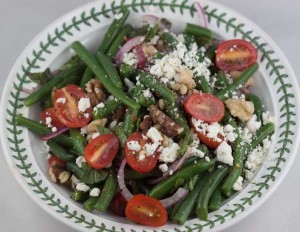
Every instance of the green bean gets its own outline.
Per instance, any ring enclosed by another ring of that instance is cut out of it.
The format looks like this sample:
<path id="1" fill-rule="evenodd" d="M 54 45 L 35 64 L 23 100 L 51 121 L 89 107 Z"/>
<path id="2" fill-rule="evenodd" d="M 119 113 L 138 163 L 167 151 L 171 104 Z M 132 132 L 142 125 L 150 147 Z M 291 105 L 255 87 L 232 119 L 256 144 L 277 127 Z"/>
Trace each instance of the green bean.
<path id="1" fill-rule="evenodd" d="M 134 101 L 127 96 L 123 91 L 119 89 L 112 83 L 110 79 L 108 79 L 108 75 L 104 70 L 102 66 L 97 62 L 96 58 L 92 56 L 90 52 L 78 41 L 76 41 L 71 44 L 71 46 L 74 50 L 83 60 L 87 65 L 96 75 L 97 79 L 99 79 L 107 90 L 107 91 L 113 95 L 126 105 L 136 110 L 140 108 L 140 106 Z"/>
<path id="2" fill-rule="evenodd" d="M 105 54 L 98 52 L 96 55 L 96 57 L 97 59 L 104 69 L 112 83 L 117 87 L 121 89 L 122 87 L 122 82 L 118 73 L 112 62 L 110 60 Z"/>
<path id="3" fill-rule="evenodd" d="M 160 52 L 156 52 L 154 56 L 153 57 L 154 60 L 161 59 L 166 55 Z"/>
<path id="4" fill-rule="evenodd" d="M 79 56 L 76 55 L 72 57 L 68 60 L 59 68 L 59 72 L 60 72 L 75 66 L 81 65 L 83 64 L 82 61 Z"/>
<path id="5" fill-rule="evenodd" d="M 67 170 L 74 174 L 80 179 L 84 174 L 84 170 L 78 167 L 76 163 L 74 162 L 76 161 L 68 161 L 67 164 Z"/>
<path id="6" fill-rule="evenodd" d="M 144 25 L 138 28 L 134 28 L 133 30 L 129 32 L 128 36 L 130 37 L 128 38 L 132 38 L 138 36 L 142 36 L 147 34 L 150 26 L 151 25 L 147 24 L 145 25 Z"/>
<path id="7" fill-rule="evenodd" d="M 196 203 L 197 198 L 204 185 L 207 182 L 209 175 L 207 171 L 204 175 L 199 177 L 197 182 L 195 186 L 192 191 L 188 193 L 187 197 L 180 203 L 179 202 L 179 207 L 176 212 L 172 218 L 172 220 L 177 222 L 180 224 L 184 224 L 187 219 L 191 213 Z"/>
<path id="8" fill-rule="evenodd" d="M 162 172 L 157 168 L 154 168 L 151 172 L 145 173 L 139 173 L 133 170 L 133 169 L 128 168 L 126 169 L 125 170 L 125 179 L 139 180 L 142 179 L 152 177 L 158 177 L 162 176 Z"/>
<path id="9" fill-rule="evenodd" d="M 214 191 L 211 196 L 210 201 L 209 199 L 208 210 L 210 211 L 214 211 L 219 209 L 221 205 L 222 199 L 221 188 L 220 184 Z"/>
<path id="10" fill-rule="evenodd" d="M 194 24 L 188 23 L 187 22 L 185 29 L 185 33 L 188 34 L 193 35 L 201 39 L 201 38 L 205 38 L 207 42 L 210 42 L 212 40 L 213 36 L 212 31 L 206 28 L 204 28 L 200 26 Z"/>
<path id="11" fill-rule="evenodd" d="M 140 105 L 144 107 L 149 107 L 151 105 L 155 104 L 155 101 L 153 97 L 145 97 L 144 94 L 145 90 L 146 92 L 146 88 L 142 85 L 134 85 L 130 92 L 131 97 Z"/>
<path id="12" fill-rule="evenodd" d="M 129 34 L 129 32 L 133 30 L 133 27 L 130 25 L 125 25 L 121 30 L 120 32 L 116 37 L 113 42 L 110 46 L 107 52 L 107 56 L 112 59 L 115 57 L 120 48 L 124 43 L 126 38 Z"/>
<path id="13" fill-rule="evenodd" d="M 124 131 L 128 138 L 133 132 L 137 130 L 137 126 L 136 122 L 138 118 L 138 111 L 133 110 L 129 109 L 126 114 L 125 117 L 123 125 Z"/>
<path id="14" fill-rule="evenodd" d="M 24 117 L 20 115 L 17 115 L 15 119 L 17 124 L 23 126 L 27 128 L 31 131 L 39 135 L 44 135 L 52 133 L 50 129 L 49 129 L 43 124 L 30 119 Z M 62 134 L 61 134 L 52 139 L 50 139 L 58 143 L 63 146 L 70 147 L 74 146 L 73 145 L 73 142 L 71 138 L 69 136 Z"/>
<path id="15" fill-rule="evenodd" d="M 47 69 L 44 69 L 46 70 L 42 72 L 32 73 L 26 72 L 26 74 L 29 78 L 32 81 L 40 85 L 43 85 L 54 77 L 52 73 L 48 67 Z"/>
<path id="16" fill-rule="evenodd" d="M 226 77 L 226 74 L 224 72 L 220 71 L 217 74 L 216 79 L 217 79 L 215 84 L 215 88 L 219 90 L 221 90 L 225 88 L 229 85 L 229 83 Z"/>
<path id="17" fill-rule="evenodd" d="M 217 168 L 210 176 L 208 180 L 203 187 L 198 196 L 198 199 L 196 207 L 196 213 L 199 219 L 203 220 L 207 220 L 208 214 L 208 206 L 209 200 L 212 194 L 222 180 L 227 174 L 230 168 L 226 167 L 220 167 L 222 168 Z"/>
<path id="18" fill-rule="evenodd" d="M 175 173 L 171 176 L 165 180 L 161 182 L 154 187 L 149 194 L 149 196 L 159 199 L 164 196 L 168 193 L 175 188 L 175 186 L 180 184 L 197 174 L 199 174 L 213 167 L 216 161 L 212 159 L 208 162 L 204 159 L 199 159 L 201 160 L 197 161 L 189 166 L 186 166 Z"/>
<path id="19" fill-rule="evenodd" d="M 104 103 L 103 101 L 104 107 L 100 108 L 101 107 L 95 107 L 92 113 L 93 117 L 93 119 L 99 119 L 104 118 L 109 115 L 113 113 L 116 110 L 120 108 L 123 104 L 119 100 L 115 99 L 109 99 L 111 100 L 106 100 Z"/>
<path id="20" fill-rule="evenodd" d="M 95 209 L 95 205 L 97 201 L 97 197 L 90 197 L 83 203 L 83 207 L 86 211 L 91 212 Z"/>
<path id="21" fill-rule="evenodd" d="M 82 77 L 82 75 L 74 75 L 72 76 L 71 76 L 67 78 L 64 79 L 61 83 L 56 86 L 57 90 L 58 89 L 62 88 L 70 84 L 74 84 L 77 85 L 81 79 Z M 55 90 L 51 91 L 54 92 L 54 91 Z"/>
<path id="22" fill-rule="evenodd" d="M 178 42 L 174 36 L 167 32 L 163 32 L 161 36 L 161 38 L 168 46 L 171 50 L 175 50 L 176 48 L 176 44 L 177 46 Z"/>
<path id="23" fill-rule="evenodd" d="M 193 43 L 197 43 L 196 42 L 194 35 L 186 34 L 184 36 L 186 46 L 188 47 L 192 45 Z"/>
<path id="24" fill-rule="evenodd" d="M 97 51 L 99 51 L 103 53 L 106 53 L 109 47 L 113 42 L 116 37 L 120 32 L 120 30 L 124 24 L 130 13 L 128 9 L 127 8 L 123 8 L 121 12 L 123 14 L 121 18 L 119 19 L 114 19 L 114 20 L 108 29 Z"/>
<path id="25" fill-rule="evenodd" d="M 114 128 L 114 132 L 115 134 L 118 138 L 120 142 L 121 147 L 124 148 L 125 146 L 125 144 L 127 140 L 127 136 L 125 132 L 123 124 L 119 124 Z"/>
<path id="26" fill-rule="evenodd" d="M 111 201 L 115 194 L 117 187 L 116 177 L 112 174 L 110 174 L 106 180 L 104 186 L 100 195 L 95 205 L 95 209 L 102 212 L 106 211 L 109 206 Z"/>
<path id="27" fill-rule="evenodd" d="M 168 102 L 168 104 L 174 105 L 176 100 L 176 98 L 174 94 L 168 87 L 161 83 L 153 77 L 145 72 L 139 71 L 137 72 L 140 82 L 149 88 Z"/>
<path id="28" fill-rule="evenodd" d="M 77 150 L 77 154 L 82 155 L 84 155 L 85 146 L 87 145 L 87 141 L 85 137 L 82 135 L 78 129 L 69 129 L 70 135 L 73 140 L 73 147 L 76 152 Z"/>
<path id="29" fill-rule="evenodd" d="M 65 149 L 56 143 L 56 142 L 50 140 L 48 141 L 47 142 L 48 146 L 49 146 L 52 153 L 60 159 L 66 161 L 68 161 L 74 158 L 73 154 L 71 154 Z"/>
<path id="30" fill-rule="evenodd" d="M 81 191 L 75 190 L 71 193 L 70 197 L 73 201 L 77 202 L 81 202 L 85 199 L 87 194 L 86 194 L 83 192 Z"/>
<path id="31" fill-rule="evenodd" d="M 210 84 L 206 79 L 204 76 L 197 76 L 195 77 L 196 87 L 199 91 L 200 90 L 205 93 L 209 93 L 212 94 L 213 92 L 213 90 Z"/>
<path id="32" fill-rule="evenodd" d="M 182 109 L 177 106 L 173 106 L 166 104 L 166 107 L 165 112 L 167 116 L 168 116 L 178 124 L 182 126 L 184 128 L 185 132 L 189 132 L 190 130 L 189 126 L 186 120 L 186 118 Z"/>
<path id="33" fill-rule="evenodd" d="M 259 122 L 262 118 L 263 109 L 261 99 L 257 96 L 253 94 L 246 94 L 246 100 L 251 101 L 254 105 L 254 112 L 257 117 L 257 119 Z"/>
<path id="34" fill-rule="evenodd" d="M 147 184 L 144 180 L 140 180 L 136 181 L 137 186 L 140 193 L 148 195 L 151 189 L 152 188 L 148 185 Z"/>
<path id="35" fill-rule="evenodd" d="M 127 64 L 123 63 L 120 66 L 119 70 L 120 74 L 121 77 L 124 78 L 130 79 L 134 74 L 135 73 L 135 69 L 131 66 Z"/>
<path id="36" fill-rule="evenodd" d="M 179 155 L 182 156 L 186 153 L 187 149 L 191 146 L 190 145 L 193 141 L 192 135 L 190 130 L 189 130 L 187 131 L 186 131 L 183 138 L 181 139 L 179 143 L 180 145 Z"/>
<path id="37" fill-rule="evenodd" d="M 272 123 L 266 123 L 268 124 L 264 125 L 258 129 L 252 138 L 252 141 L 250 145 L 250 150 L 252 150 L 257 146 L 262 143 L 264 139 L 265 139 L 269 136 L 270 136 L 274 133 L 275 129 L 275 125 Z"/>
<path id="38" fill-rule="evenodd" d="M 235 140 L 234 145 L 235 149 L 234 150 L 234 159 L 233 166 L 230 171 L 230 173 L 223 184 L 221 190 L 222 188 L 222 193 L 227 197 L 230 195 L 232 188 L 234 184 L 238 178 L 242 173 L 243 168 L 243 164 L 245 156 L 245 148 L 242 144 L 242 141 L 240 137 L 238 136 L 239 137 Z"/>
<path id="39" fill-rule="evenodd" d="M 95 78 L 95 74 L 90 70 L 92 69 L 87 68 L 83 75 L 80 83 L 80 87 L 83 89 L 85 89 L 86 84 L 92 79 Z"/>
<path id="40" fill-rule="evenodd" d="M 41 106 L 42 110 L 44 110 L 48 108 L 53 107 L 52 97 L 51 94 L 48 94 L 48 96 L 46 96 L 44 100 L 41 102 Z"/>
<path id="41" fill-rule="evenodd" d="M 65 70 L 65 71 L 60 72 L 56 77 L 47 82 L 48 83 L 42 86 L 36 91 L 31 94 L 24 99 L 24 104 L 25 106 L 29 106 L 41 100 L 45 97 L 51 92 L 54 87 L 60 84 L 64 81 L 71 77 L 76 76 L 80 76 L 83 70 L 84 70 L 84 66 L 82 65 L 78 66 L 75 66 Z"/>
<path id="42" fill-rule="evenodd" d="M 242 73 L 239 79 L 235 81 L 224 89 L 216 93 L 216 96 L 219 98 L 224 101 L 230 97 L 230 93 L 231 94 L 236 91 L 244 85 L 254 74 L 258 69 L 259 67 L 260 66 L 256 63 L 254 64 L 244 71 Z"/>

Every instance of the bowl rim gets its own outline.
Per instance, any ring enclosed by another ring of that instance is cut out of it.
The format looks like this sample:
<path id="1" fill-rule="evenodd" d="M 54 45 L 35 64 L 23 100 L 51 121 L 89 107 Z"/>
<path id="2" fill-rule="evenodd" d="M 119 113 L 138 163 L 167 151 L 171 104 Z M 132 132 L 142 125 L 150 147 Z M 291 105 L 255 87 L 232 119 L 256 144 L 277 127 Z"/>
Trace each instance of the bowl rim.
<path id="1" fill-rule="evenodd" d="M 26 183 L 15 169 L 13 160 L 10 155 L 9 147 L 6 143 L 7 136 L 5 132 L 6 128 L 5 116 L 6 114 L 3 109 L 0 119 L 2 119 L 0 124 L 1 134 L 0 133 L 2 146 L 5 157 L 10 169 L 18 182 L 26 193 L 44 210 L 55 218 L 77 230 L 81 229 L 71 220 L 67 220 L 61 215 L 52 210 L 49 210 L 49 206 L 41 201 L 36 195 L 32 194 L 32 190 L 28 187 Z M 294 161 L 297 152 L 299 148 L 300 133 L 295 134 L 296 139 L 294 148 L 285 164 L 285 169 L 281 171 L 271 189 L 264 193 L 255 204 L 247 208 L 247 210 L 213 229 L 209 229 L 209 231 L 218 231 L 222 229 L 225 229 L 242 220 L 252 213 L 264 203 L 277 189 L 289 171 Z M 251 20 L 238 12 L 220 3 L 214 2 L 216 1 L 201 0 L 203 2 L 212 3 L 219 8 L 229 11 L 235 15 L 240 19 L 247 22 L 260 35 L 265 39 L 266 39 L 273 49 L 278 55 L 285 65 L 285 69 L 290 73 L 289 78 L 292 82 L 297 84 L 293 87 L 295 90 L 295 101 L 300 103 L 299 85 L 294 72 L 288 60 L 282 51 L 272 38 L 256 24 Z M 8 77 L 4 86 L 1 98 L 1 106 L 5 105 L 6 96 L 9 92 L 13 78 L 12 78 L 15 68 L 19 61 L 23 60 L 28 51 L 36 41 L 39 38 L 64 19 L 72 15 L 75 15 L 84 8 L 88 8 L 94 6 L 98 1 L 97 0 L 86 3 L 67 12 L 44 28 L 37 36 L 35 36 L 18 57 L 12 67 Z M 300 107 L 296 107 L 296 111 L 297 115 L 300 115 Z M 299 123 L 296 128 L 300 128 Z"/>

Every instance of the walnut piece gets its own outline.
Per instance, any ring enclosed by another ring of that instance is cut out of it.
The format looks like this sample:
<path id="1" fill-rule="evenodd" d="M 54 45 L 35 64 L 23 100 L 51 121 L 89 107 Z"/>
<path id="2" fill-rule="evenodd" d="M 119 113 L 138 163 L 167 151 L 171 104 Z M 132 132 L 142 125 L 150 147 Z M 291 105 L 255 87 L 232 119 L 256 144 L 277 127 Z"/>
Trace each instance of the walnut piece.
<path id="1" fill-rule="evenodd" d="M 51 181 L 53 181 L 55 183 L 65 184 L 68 183 L 69 180 L 71 175 L 70 174 L 64 167 L 56 166 L 54 166 L 49 168 L 49 173 Z"/>
<path id="2" fill-rule="evenodd" d="M 142 131 L 143 134 L 146 134 L 149 129 L 151 128 L 152 124 L 152 119 L 149 115 L 145 115 L 139 126 L 139 127 Z"/>
<path id="3" fill-rule="evenodd" d="M 145 44 L 142 45 L 142 49 L 146 57 L 150 57 L 154 56 L 157 52 L 157 49 L 152 45 L 143 43 Z"/>
<path id="4" fill-rule="evenodd" d="M 91 79 L 90 81 L 86 83 L 85 88 L 87 95 L 90 100 L 92 108 L 93 107 L 94 107 L 105 100 L 106 97 L 104 92 L 102 83 L 98 80 L 94 79 Z"/>
<path id="5" fill-rule="evenodd" d="M 179 72 L 179 82 L 185 84 L 188 90 L 190 90 L 194 89 L 196 85 L 194 80 L 193 77 L 193 71 L 188 69 L 181 69 Z"/>
<path id="6" fill-rule="evenodd" d="M 225 101 L 225 105 L 226 105 L 230 112 L 234 117 L 238 117 L 239 119 L 243 121 L 247 121 L 250 120 L 254 112 L 254 105 L 252 102 L 239 99 L 229 99 Z"/>
<path id="7" fill-rule="evenodd" d="M 182 126 L 173 121 L 173 120 L 160 110 L 159 110 L 157 106 L 151 105 L 148 109 L 150 113 L 151 119 L 152 117 L 153 122 L 161 126 L 161 128 L 160 130 L 165 134 L 170 137 L 174 137 L 182 133 L 184 129 Z"/>
<path id="8" fill-rule="evenodd" d="M 112 119 L 116 121 L 119 121 L 124 118 L 124 117 L 126 113 L 126 107 L 122 107 L 118 109 L 112 113 Z"/>
<path id="9" fill-rule="evenodd" d="M 185 84 L 181 83 L 174 83 L 176 84 L 171 84 L 171 88 L 176 91 L 177 91 L 182 95 L 186 95 L 186 94 L 188 90 Z"/>
<path id="10" fill-rule="evenodd" d="M 165 101 L 163 99 L 159 99 L 158 104 L 160 109 L 163 110 L 165 109 Z"/>
<path id="11" fill-rule="evenodd" d="M 231 76 L 233 80 L 238 80 L 240 77 L 242 73 L 242 71 L 232 71 L 230 72 L 230 76 Z M 244 86 L 247 88 L 248 87 L 252 86 L 254 84 L 254 80 L 252 76 L 245 84 Z"/>
<path id="12" fill-rule="evenodd" d="M 105 118 L 101 118 L 103 119 L 98 119 L 93 121 L 89 123 L 86 129 L 87 130 L 87 134 L 92 134 L 98 132 L 97 126 L 101 126 L 104 127 L 106 125 L 107 121 L 107 119 Z"/>

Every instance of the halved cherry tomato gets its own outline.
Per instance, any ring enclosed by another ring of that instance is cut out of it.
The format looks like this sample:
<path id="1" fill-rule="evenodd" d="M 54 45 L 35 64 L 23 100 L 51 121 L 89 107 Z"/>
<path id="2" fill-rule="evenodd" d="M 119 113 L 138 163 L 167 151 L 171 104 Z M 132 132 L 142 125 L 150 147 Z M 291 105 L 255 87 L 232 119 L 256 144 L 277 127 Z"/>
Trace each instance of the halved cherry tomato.
<path id="1" fill-rule="evenodd" d="M 220 99 L 213 95 L 205 93 L 196 93 L 187 98 L 187 99 L 184 104 L 185 111 L 193 117 L 209 123 L 221 121 L 224 116 L 225 108 L 224 104 Z"/>
<path id="2" fill-rule="evenodd" d="M 118 139 L 115 135 L 111 134 L 103 134 L 91 140 L 90 142 L 85 149 L 84 155 L 86 161 L 89 166 L 95 168 L 95 169 L 99 169 L 107 167 L 112 161 L 115 157 L 119 149 L 119 143 Z"/>
<path id="3" fill-rule="evenodd" d="M 246 69 L 256 62 L 257 58 L 257 51 L 255 47 L 250 43 L 244 40 L 240 39 L 235 39 L 231 40 L 225 41 L 219 44 L 217 49 L 216 56 L 216 64 L 218 68 L 226 72 L 239 70 L 240 71 L 241 71 Z"/>
<path id="4" fill-rule="evenodd" d="M 84 112 L 80 112 L 78 107 L 78 103 L 81 98 L 88 98 L 82 89 L 75 85 L 71 84 L 63 88 L 57 90 L 54 94 L 53 100 L 54 104 L 54 108 L 56 112 L 59 119 L 65 126 L 73 128 L 78 128 L 87 125 L 91 118 L 91 114 L 92 110 L 91 106 L 87 108 Z"/>
<path id="5" fill-rule="evenodd" d="M 208 147 L 212 149 L 216 149 L 222 142 L 224 139 L 224 137 L 222 135 L 218 134 L 218 138 L 222 139 L 220 140 L 222 141 L 217 141 L 213 139 L 206 136 L 206 133 L 204 133 L 197 131 L 191 119 L 190 122 L 189 120 L 190 124 L 190 125 L 194 131 L 197 135 L 200 141 Z"/>
<path id="6" fill-rule="evenodd" d="M 200 141 L 208 147 L 212 149 L 216 149 L 222 142 L 224 138 L 222 137 L 224 136 L 218 135 L 219 136 L 217 137 L 221 139 L 221 141 L 219 142 L 213 139 L 208 137 L 203 133 L 196 131 L 197 134 Z"/>
<path id="7" fill-rule="evenodd" d="M 64 161 L 60 159 L 56 156 L 54 155 L 50 155 L 52 156 L 48 159 L 48 163 L 49 167 L 65 167 L 66 165 L 66 161 Z"/>
<path id="8" fill-rule="evenodd" d="M 141 159 L 140 154 L 142 151 L 145 144 L 153 144 L 153 142 L 150 138 L 144 139 L 142 133 L 138 132 L 134 132 L 136 133 L 131 134 L 128 139 L 125 146 L 125 157 L 128 164 L 132 169 L 140 173 L 147 173 L 149 172 L 156 166 L 160 152 L 157 149 L 154 153 L 154 154 L 149 156 L 145 155 L 144 154 L 142 158 Z M 134 151 L 128 148 L 128 147 L 127 143 L 132 141 L 137 141 L 141 147 L 141 151 Z"/>
<path id="9" fill-rule="evenodd" d="M 125 211 L 126 216 L 128 219 L 140 224 L 148 226 L 152 226 L 156 227 L 165 225 L 167 221 L 168 217 L 166 210 L 162 204 L 157 200 L 148 196 L 141 194 L 137 195 L 135 195 L 127 204 Z"/>
<path id="10" fill-rule="evenodd" d="M 110 204 L 109 209 L 115 214 L 122 217 L 125 217 L 125 210 L 127 202 L 126 200 L 121 193 L 122 192 L 118 192 L 113 198 Z"/>
<path id="11" fill-rule="evenodd" d="M 42 122 L 46 125 L 46 118 L 49 117 L 51 118 L 51 124 L 52 126 L 57 128 L 58 129 L 63 128 L 64 126 L 64 125 L 59 119 L 53 107 L 49 108 L 48 108 L 41 112 L 41 118 Z"/>

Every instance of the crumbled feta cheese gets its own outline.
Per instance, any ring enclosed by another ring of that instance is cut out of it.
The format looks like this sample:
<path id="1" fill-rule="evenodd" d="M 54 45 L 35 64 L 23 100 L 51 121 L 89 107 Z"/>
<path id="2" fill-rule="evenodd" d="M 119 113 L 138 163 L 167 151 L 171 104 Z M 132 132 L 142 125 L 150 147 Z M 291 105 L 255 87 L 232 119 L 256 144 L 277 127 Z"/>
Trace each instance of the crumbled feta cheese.
<path id="1" fill-rule="evenodd" d="M 185 39 L 183 34 L 178 34 L 176 37 L 177 41 L 183 43 L 185 43 Z"/>
<path id="2" fill-rule="evenodd" d="M 96 132 L 92 134 L 91 139 L 94 139 L 100 135 L 100 133 Z"/>
<path id="3" fill-rule="evenodd" d="M 71 186 L 74 190 L 75 189 L 77 184 L 81 182 L 80 181 L 75 175 L 72 175 L 70 179 L 71 181 Z"/>
<path id="4" fill-rule="evenodd" d="M 88 192 L 90 189 L 90 187 L 83 183 L 78 183 L 76 186 L 76 190 L 84 192 Z"/>
<path id="5" fill-rule="evenodd" d="M 97 105 L 95 106 L 98 108 L 104 108 L 105 106 L 106 105 L 102 102 L 101 102 Z"/>
<path id="6" fill-rule="evenodd" d="M 52 127 L 51 131 L 54 133 L 55 132 L 57 132 L 57 128 L 56 127 Z"/>
<path id="7" fill-rule="evenodd" d="M 116 119 L 115 121 L 114 119 L 109 125 L 109 129 L 112 130 L 116 127 L 117 123 Z"/>
<path id="8" fill-rule="evenodd" d="M 143 96 L 147 98 L 152 98 L 153 96 L 149 88 L 143 91 Z"/>
<path id="9" fill-rule="evenodd" d="M 79 156 L 76 160 L 76 165 L 80 168 L 82 168 L 82 164 L 86 162 L 85 157 L 83 156 Z"/>
<path id="10" fill-rule="evenodd" d="M 259 146 L 254 149 L 248 154 L 247 159 L 245 163 L 245 167 L 251 171 L 253 173 L 257 170 L 261 163 L 264 157 L 265 153 L 265 152 L 262 146 Z"/>
<path id="11" fill-rule="evenodd" d="M 237 191 L 241 191 L 242 189 L 243 177 L 241 176 L 240 175 L 236 181 L 233 186 L 233 190 Z"/>
<path id="12" fill-rule="evenodd" d="M 215 152 L 216 152 L 217 158 L 217 160 L 223 163 L 227 164 L 231 166 L 233 165 L 233 162 L 232 149 L 230 145 L 228 145 L 224 140 L 217 148 Z"/>
<path id="13" fill-rule="evenodd" d="M 98 197 L 100 194 L 100 189 L 98 188 L 93 188 L 90 192 L 90 196 L 93 197 Z"/>
<path id="14" fill-rule="evenodd" d="M 90 114 L 88 113 L 84 113 L 84 117 L 87 118 L 89 118 Z"/>
<path id="15" fill-rule="evenodd" d="M 271 142 L 269 138 L 267 138 L 263 140 L 263 150 L 266 151 L 270 148 L 271 144 Z"/>
<path id="16" fill-rule="evenodd" d="M 79 102 L 78 103 L 78 108 L 80 112 L 85 112 L 87 109 L 91 107 L 90 100 L 89 98 L 80 98 Z"/>
<path id="17" fill-rule="evenodd" d="M 208 163 L 210 160 L 211 159 L 207 156 L 206 155 L 205 159 Z"/>
<path id="18" fill-rule="evenodd" d="M 56 100 L 56 104 L 57 103 L 65 104 L 66 102 L 66 98 L 59 98 Z"/>
<path id="19" fill-rule="evenodd" d="M 241 132 L 241 139 L 245 142 L 247 143 L 251 143 L 251 140 L 253 135 L 246 126 Z"/>
<path id="20" fill-rule="evenodd" d="M 160 145 L 160 143 L 163 139 L 162 135 L 161 134 L 155 127 L 151 127 L 148 131 L 146 135 L 155 143 L 159 143 Z"/>
<path id="21" fill-rule="evenodd" d="M 191 151 L 191 155 L 196 157 L 203 158 L 205 155 L 202 151 L 194 147 L 190 147 Z"/>
<path id="22" fill-rule="evenodd" d="M 217 138 L 219 133 L 220 133 L 221 129 L 221 125 L 220 124 L 215 122 L 216 123 L 213 123 L 207 126 L 207 132 L 206 136 L 209 138 L 213 138 L 213 139 Z"/>
<path id="23" fill-rule="evenodd" d="M 156 65 L 151 66 L 150 70 L 150 74 L 155 75 L 153 76 L 161 77 L 163 73 L 162 70 L 161 66 L 158 64 L 154 64 Z"/>
<path id="24" fill-rule="evenodd" d="M 141 161 L 145 159 L 146 157 L 145 153 L 143 153 L 141 152 L 138 157 L 139 161 Z"/>
<path id="25" fill-rule="evenodd" d="M 125 53 L 123 59 L 123 63 L 127 64 L 131 66 L 133 66 L 137 64 L 138 60 L 137 61 L 137 56 L 132 52 L 128 52 L 130 53 Z"/>
<path id="26" fill-rule="evenodd" d="M 159 160 L 162 162 L 166 163 L 170 163 L 174 162 L 177 158 L 177 152 L 180 148 L 178 144 L 176 143 L 172 143 L 170 146 L 163 148 L 159 157 Z"/>
<path id="27" fill-rule="evenodd" d="M 259 121 L 257 121 L 257 116 L 254 114 L 247 123 L 246 125 L 250 132 L 253 133 L 257 131 L 261 126 L 261 122 Z"/>
<path id="28" fill-rule="evenodd" d="M 83 135 L 87 134 L 87 126 L 85 126 L 80 129 L 80 133 Z"/>
<path id="29" fill-rule="evenodd" d="M 252 180 L 254 176 L 254 174 L 250 171 L 246 169 L 244 171 L 245 175 L 245 179 L 250 180 Z"/>
<path id="30" fill-rule="evenodd" d="M 268 111 L 266 113 L 265 111 L 262 115 L 263 126 L 264 125 L 266 125 L 268 123 L 274 123 L 275 121 L 274 117 L 272 117 Z"/>
<path id="31" fill-rule="evenodd" d="M 131 150 L 136 151 L 140 151 L 141 149 L 141 147 L 138 141 L 130 141 L 128 142 L 127 143 L 127 147 Z"/>
<path id="32" fill-rule="evenodd" d="M 46 123 L 47 127 L 51 127 L 52 125 L 51 126 L 52 118 L 50 117 L 46 117 L 45 120 L 45 125 Z"/>
<path id="33" fill-rule="evenodd" d="M 47 160 L 51 158 L 52 156 L 49 152 L 47 155 Z"/>
<path id="34" fill-rule="evenodd" d="M 163 163 L 165 164 L 161 164 L 160 163 L 159 168 L 162 172 L 167 172 L 168 171 L 168 167 L 167 164 Z"/>
<path id="35" fill-rule="evenodd" d="M 148 156 L 149 156 L 153 155 L 159 146 L 159 143 L 155 142 L 153 143 L 146 143 L 143 148 L 144 149 L 145 149 L 147 157 Z"/>

